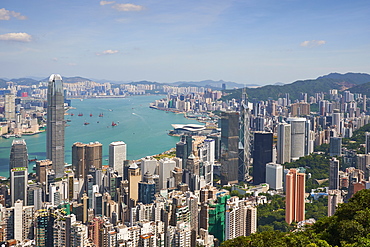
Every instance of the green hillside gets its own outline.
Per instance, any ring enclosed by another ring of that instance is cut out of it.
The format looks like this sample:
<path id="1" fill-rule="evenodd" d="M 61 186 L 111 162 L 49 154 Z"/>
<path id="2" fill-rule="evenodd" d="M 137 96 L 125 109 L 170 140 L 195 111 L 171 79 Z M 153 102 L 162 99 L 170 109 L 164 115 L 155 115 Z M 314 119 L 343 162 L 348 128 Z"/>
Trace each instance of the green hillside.
<path id="1" fill-rule="evenodd" d="M 345 90 L 351 88 L 360 87 L 356 85 L 363 83 L 367 80 L 370 80 L 370 75 L 357 73 L 348 73 L 344 75 L 338 74 L 330 74 L 326 76 L 320 77 L 314 80 L 302 80 L 294 82 L 290 84 L 280 85 L 269 85 L 257 88 L 247 88 L 246 91 L 250 100 L 256 99 L 257 100 L 277 99 L 285 96 L 286 93 L 289 93 L 291 99 L 297 99 L 302 92 L 306 93 L 309 95 L 315 95 L 315 93 L 323 92 L 327 92 L 331 89 Z M 227 99 L 235 98 L 237 99 L 241 97 L 241 89 L 236 90 L 226 90 L 225 92 L 230 94 L 222 98 Z"/>
<path id="2" fill-rule="evenodd" d="M 351 91 L 353 93 L 359 93 L 364 94 L 368 97 L 370 97 L 370 82 L 369 82 L 353 87 L 350 89 L 348 90 Z"/>

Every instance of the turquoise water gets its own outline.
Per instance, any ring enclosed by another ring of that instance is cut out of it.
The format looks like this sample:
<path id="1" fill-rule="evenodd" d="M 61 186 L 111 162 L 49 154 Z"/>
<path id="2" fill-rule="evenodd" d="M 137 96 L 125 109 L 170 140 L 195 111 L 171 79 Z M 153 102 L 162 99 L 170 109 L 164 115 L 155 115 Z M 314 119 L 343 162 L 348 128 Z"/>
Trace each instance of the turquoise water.
<path id="1" fill-rule="evenodd" d="M 69 119 L 72 121 L 66 123 L 71 126 L 66 127 L 65 142 L 65 161 L 71 164 L 71 155 L 73 143 L 78 142 L 88 143 L 98 141 L 103 144 L 103 165 L 108 163 L 108 147 L 111 142 L 116 141 L 124 141 L 127 145 L 127 158 L 131 160 L 138 159 L 150 155 L 161 153 L 174 147 L 179 138 L 167 135 L 168 131 L 172 129 L 171 124 L 178 123 L 197 123 L 196 121 L 184 118 L 182 114 L 167 113 L 149 108 L 149 104 L 157 99 L 163 98 L 163 96 L 134 96 L 136 97 L 98 99 L 72 100 L 72 106 L 76 108 L 68 111 L 68 113 L 73 113 L 75 116 L 65 116 L 65 119 Z M 26 140 L 28 150 L 29 158 L 45 159 L 46 145 L 46 132 L 32 136 L 21 137 Z M 8 139 L 0 138 L 0 176 L 8 176 L 9 158 L 12 138 Z M 113 121 L 118 125 L 111 127 Z M 99 117 L 99 113 L 103 113 L 104 117 Z M 76 116 L 81 112 L 84 116 Z M 88 121 L 88 125 L 83 124 Z M 88 116 L 92 113 L 92 117 Z"/>

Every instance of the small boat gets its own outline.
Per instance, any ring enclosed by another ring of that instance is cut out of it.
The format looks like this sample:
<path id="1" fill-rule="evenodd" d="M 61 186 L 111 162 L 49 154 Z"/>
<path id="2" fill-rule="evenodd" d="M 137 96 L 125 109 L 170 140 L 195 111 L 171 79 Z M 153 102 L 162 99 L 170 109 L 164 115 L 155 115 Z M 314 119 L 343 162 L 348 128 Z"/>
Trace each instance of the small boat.
<path id="1" fill-rule="evenodd" d="M 33 159 L 27 160 L 30 162 L 38 161 L 37 160 L 37 156 Z"/>
<path id="2" fill-rule="evenodd" d="M 83 114 L 81 113 L 79 113 L 78 116 L 83 116 Z"/>
<path id="3" fill-rule="evenodd" d="M 72 113 L 69 115 L 74 116 L 74 114 Z"/>
<path id="4" fill-rule="evenodd" d="M 112 122 L 112 124 L 111 124 L 113 127 L 117 125 L 116 123 Z"/>
<path id="5" fill-rule="evenodd" d="M 71 122 L 71 120 L 69 119 L 65 120 L 68 122 Z"/>
<path id="6" fill-rule="evenodd" d="M 114 111 L 111 109 L 109 109 L 109 111 Z"/>
<path id="7" fill-rule="evenodd" d="M 90 115 L 91 118 L 93 116 L 91 112 Z"/>
<path id="8" fill-rule="evenodd" d="M 84 125 L 89 125 L 91 123 L 85 122 L 84 121 Z"/>
<path id="9" fill-rule="evenodd" d="M 101 113 L 100 112 L 99 117 L 103 117 L 103 113 Z"/>

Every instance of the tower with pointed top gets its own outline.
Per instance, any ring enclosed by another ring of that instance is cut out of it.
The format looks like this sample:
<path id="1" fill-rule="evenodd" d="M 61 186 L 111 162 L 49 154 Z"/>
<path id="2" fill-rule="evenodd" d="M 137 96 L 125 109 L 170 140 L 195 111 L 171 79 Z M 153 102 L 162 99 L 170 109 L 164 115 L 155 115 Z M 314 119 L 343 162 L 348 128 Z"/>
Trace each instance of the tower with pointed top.
<path id="1" fill-rule="evenodd" d="M 49 79 L 48 85 L 47 104 L 47 130 L 46 153 L 47 159 L 52 160 L 52 166 L 55 172 L 57 178 L 63 177 L 64 173 L 64 138 L 65 134 L 64 111 L 64 97 L 62 77 L 57 74 L 52 74 Z"/>
<path id="2" fill-rule="evenodd" d="M 244 181 L 249 178 L 250 160 L 250 132 L 249 128 L 250 124 L 250 113 L 249 108 L 247 102 L 247 98 L 246 89 L 244 86 L 242 93 L 241 105 L 240 110 L 240 125 L 239 148 L 239 156 L 238 179 L 240 181 Z"/>

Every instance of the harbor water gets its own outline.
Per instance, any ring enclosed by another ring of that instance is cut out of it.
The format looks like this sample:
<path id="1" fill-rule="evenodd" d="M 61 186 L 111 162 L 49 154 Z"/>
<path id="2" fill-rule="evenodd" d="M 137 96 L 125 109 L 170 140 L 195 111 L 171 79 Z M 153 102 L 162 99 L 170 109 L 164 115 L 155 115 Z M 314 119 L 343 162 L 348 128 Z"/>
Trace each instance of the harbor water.
<path id="1" fill-rule="evenodd" d="M 75 108 L 68 111 L 65 120 L 68 120 L 65 132 L 65 162 L 71 164 L 72 145 L 76 142 L 88 143 L 97 141 L 103 144 L 103 165 L 108 164 L 108 148 L 110 143 L 114 141 L 124 141 L 127 145 L 127 159 L 134 160 L 147 156 L 161 153 L 174 147 L 179 138 L 168 135 L 168 131 L 172 129 L 171 124 L 197 123 L 196 120 L 188 119 L 184 118 L 182 114 L 161 111 L 149 108 L 149 103 L 164 97 L 160 95 L 152 95 L 150 96 L 138 96 L 123 98 L 99 98 L 79 100 L 79 99 L 72 100 L 72 107 Z M 45 159 L 46 153 L 46 132 L 30 136 L 21 136 L 26 141 L 30 160 L 35 159 Z M 9 159 L 11 146 L 13 138 L 6 139 L 0 138 L 0 176 L 9 177 Z M 35 162 L 30 162 L 29 167 L 31 169 Z"/>

